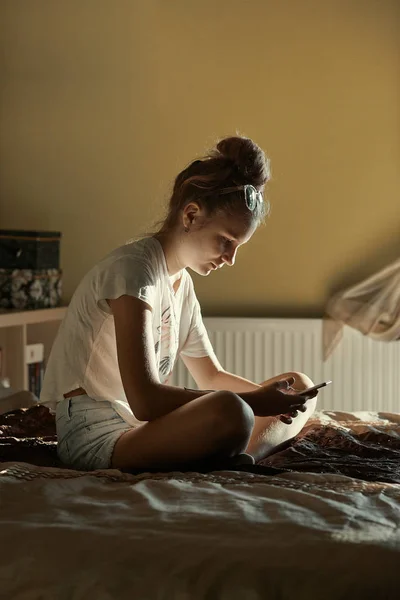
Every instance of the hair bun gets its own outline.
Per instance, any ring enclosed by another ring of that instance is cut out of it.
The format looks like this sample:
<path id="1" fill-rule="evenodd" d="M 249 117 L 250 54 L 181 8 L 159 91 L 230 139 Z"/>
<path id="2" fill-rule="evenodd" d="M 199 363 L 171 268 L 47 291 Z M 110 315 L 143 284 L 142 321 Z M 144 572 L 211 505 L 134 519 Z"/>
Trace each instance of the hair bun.
<path id="1" fill-rule="evenodd" d="M 221 139 L 216 147 L 219 154 L 224 158 L 230 161 L 239 174 L 240 178 L 255 185 L 263 185 L 269 177 L 269 164 L 262 149 L 252 140 L 245 137 L 234 136 Z"/>

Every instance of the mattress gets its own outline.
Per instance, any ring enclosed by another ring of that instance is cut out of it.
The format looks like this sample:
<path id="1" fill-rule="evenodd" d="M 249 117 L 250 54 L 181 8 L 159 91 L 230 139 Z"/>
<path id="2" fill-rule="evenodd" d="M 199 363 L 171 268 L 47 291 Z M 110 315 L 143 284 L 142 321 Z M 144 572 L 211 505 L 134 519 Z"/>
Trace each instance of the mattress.
<path id="1" fill-rule="evenodd" d="M 287 599 L 396 598 L 399 592 L 400 536 L 400 485 L 397 481 L 400 449 L 400 415 L 368 413 L 331 413 L 317 413 L 291 446 L 259 465 L 240 470 L 199 473 L 193 471 L 126 473 L 116 470 L 86 472 L 13 460 L 0 463 L 0 582 L 0 598 L 30 600 L 100 598 L 214 599 L 272 598 Z M 353 470 L 353 475 L 346 474 L 346 460 Z M 51 435 L 39 439 L 43 444 Z"/>

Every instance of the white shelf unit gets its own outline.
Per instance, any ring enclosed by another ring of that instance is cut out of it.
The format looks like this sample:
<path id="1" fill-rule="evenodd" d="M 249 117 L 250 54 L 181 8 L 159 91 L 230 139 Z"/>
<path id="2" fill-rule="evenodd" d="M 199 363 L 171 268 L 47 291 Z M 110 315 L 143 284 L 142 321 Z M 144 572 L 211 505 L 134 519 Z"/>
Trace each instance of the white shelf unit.
<path id="1" fill-rule="evenodd" d="M 28 389 L 28 370 L 25 360 L 25 348 L 27 344 L 40 343 L 44 344 L 44 359 L 46 364 L 50 351 L 59 327 L 66 312 L 66 307 L 53 308 L 24 311 L 0 311 L 0 346 L 2 350 L 2 357 L 1 376 L 9 378 L 11 387 L 17 391 Z"/>

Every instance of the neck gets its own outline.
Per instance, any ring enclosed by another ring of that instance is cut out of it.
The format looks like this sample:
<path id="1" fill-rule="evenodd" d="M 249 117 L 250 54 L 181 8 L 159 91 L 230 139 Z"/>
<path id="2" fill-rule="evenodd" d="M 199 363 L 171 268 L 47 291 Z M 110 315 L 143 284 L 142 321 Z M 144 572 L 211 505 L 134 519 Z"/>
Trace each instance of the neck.
<path id="1" fill-rule="evenodd" d="M 180 273 L 181 270 L 185 268 L 186 265 L 180 259 L 178 251 L 179 243 L 177 236 L 172 233 L 169 234 L 165 233 L 159 233 L 154 235 L 154 236 L 160 243 L 162 247 L 164 254 L 168 272 L 169 276 L 173 277 Z"/>

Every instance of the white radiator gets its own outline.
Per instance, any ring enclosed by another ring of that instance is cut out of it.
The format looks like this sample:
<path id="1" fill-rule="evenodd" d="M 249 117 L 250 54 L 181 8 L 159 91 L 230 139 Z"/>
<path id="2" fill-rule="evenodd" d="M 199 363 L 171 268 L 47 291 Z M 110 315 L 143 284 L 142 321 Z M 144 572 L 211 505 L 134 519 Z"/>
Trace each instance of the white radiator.
<path id="1" fill-rule="evenodd" d="M 241 318 L 205 318 L 204 322 L 218 359 L 226 370 L 256 382 L 260 382 L 274 375 L 289 371 L 300 371 L 306 373 L 316 384 L 330 378 L 334 383 L 319 392 L 319 409 L 353 411 L 369 410 L 389 412 L 400 412 L 400 342 L 378 342 L 364 336 L 355 330 L 345 327 L 342 341 L 325 363 L 322 359 L 322 319 L 263 319 Z M 175 368 L 170 383 L 178 386 L 197 387 L 180 359 Z"/>

